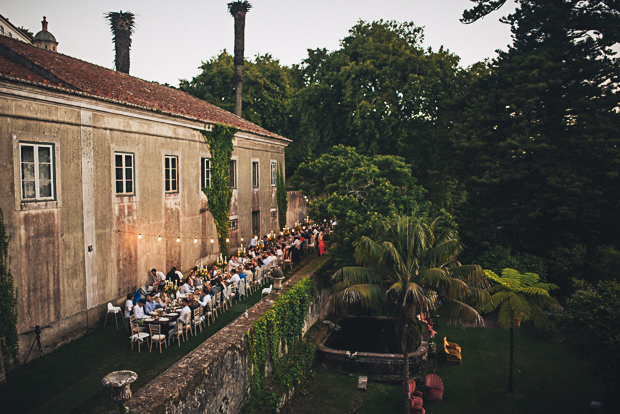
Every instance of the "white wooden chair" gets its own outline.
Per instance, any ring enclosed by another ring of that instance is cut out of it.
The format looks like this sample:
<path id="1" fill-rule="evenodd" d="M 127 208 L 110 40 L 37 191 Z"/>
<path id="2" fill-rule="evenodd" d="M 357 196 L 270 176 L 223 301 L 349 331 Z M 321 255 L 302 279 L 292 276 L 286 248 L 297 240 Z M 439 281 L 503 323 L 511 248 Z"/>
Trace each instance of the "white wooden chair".
<path id="1" fill-rule="evenodd" d="M 262 290 L 262 294 L 261 297 L 265 295 L 269 295 L 271 293 L 273 285 L 272 286 L 271 284 L 269 288 L 265 288 Z"/>
<path id="2" fill-rule="evenodd" d="M 136 343 L 138 344 L 138 350 L 140 353 L 140 345 L 148 339 L 150 335 L 148 333 L 140 331 L 140 327 L 138 325 L 136 320 L 130 321 L 132 335 L 130 337 L 132 349 L 133 351 L 133 344 Z"/>
<path id="3" fill-rule="evenodd" d="M 202 332 L 201 310 L 201 307 L 199 307 L 193 310 L 193 318 L 191 321 L 191 327 L 193 330 L 193 336 L 197 335 L 197 329 L 200 328 L 200 332 Z"/>
<path id="4" fill-rule="evenodd" d="M 157 343 L 159 347 L 161 354 L 162 352 L 162 348 L 161 346 L 162 342 L 167 346 L 167 340 L 165 335 L 161 334 L 161 326 L 158 324 L 148 324 L 151 338 L 149 349 L 151 353 L 153 344 L 153 343 Z"/>

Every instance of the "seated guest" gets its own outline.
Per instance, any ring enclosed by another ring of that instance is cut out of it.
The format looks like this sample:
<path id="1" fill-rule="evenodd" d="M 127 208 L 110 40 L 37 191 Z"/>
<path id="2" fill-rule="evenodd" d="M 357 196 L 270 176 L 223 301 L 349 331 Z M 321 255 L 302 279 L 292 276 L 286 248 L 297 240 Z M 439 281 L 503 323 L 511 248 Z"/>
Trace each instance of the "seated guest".
<path id="1" fill-rule="evenodd" d="M 158 308 L 162 308 L 163 306 L 159 298 L 155 301 L 153 299 L 150 295 L 146 295 L 146 302 L 144 308 L 144 312 L 147 314 Z"/>
<path id="2" fill-rule="evenodd" d="M 145 316 L 144 311 L 144 307 L 146 303 L 147 302 L 143 299 L 138 302 L 138 304 L 133 308 L 133 312 L 137 319 L 140 320 L 144 319 Z"/>
<path id="3" fill-rule="evenodd" d="M 247 264 L 246 266 L 242 266 L 239 271 L 239 277 L 244 280 L 244 281 L 247 285 L 247 278 L 249 270 Z M 251 276 L 251 271 L 250 274 Z"/>
<path id="4" fill-rule="evenodd" d="M 208 280 L 210 281 L 214 279 L 218 273 L 218 269 L 216 264 L 212 265 L 211 269 L 208 273 Z"/>
<path id="5" fill-rule="evenodd" d="M 160 298 L 162 304 L 165 305 L 171 302 L 169 297 L 168 296 L 165 292 L 162 292 Z"/>
<path id="6" fill-rule="evenodd" d="M 236 256 L 231 256 L 231 257 L 228 263 L 227 271 L 229 271 L 229 273 L 232 269 L 236 269 L 239 265 L 236 260 Z"/>
<path id="7" fill-rule="evenodd" d="M 129 293 L 128 293 L 126 297 L 125 308 L 125 316 L 127 324 L 128 326 L 129 324 L 129 320 L 134 305 L 133 304 L 133 294 Z"/>
<path id="8" fill-rule="evenodd" d="M 239 280 L 240 280 L 240 276 L 236 273 L 236 269 L 233 269 L 231 272 L 232 274 L 228 281 L 230 285 L 231 284 L 234 284 L 235 288 L 238 288 Z"/>
<path id="9" fill-rule="evenodd" d="M 185 295 L 191 292 L 191 287 L 186 281 L 178 290 L 178 292 L 184 295 Z"/>
<path id="10" fill-rule="evenodd" d="M 207 283 L 207 284 L 203 289 L 202 293 L 201 298 L 198 299 L 199 304 L 204 307 L 205 306 L 211 301 L 212 297 L 210 293 L 211 287 L 209 283 Z"/>
<path id="11" fill-rule="evenodd" d="M 190 271 L 186 277 L 185 276 L 184 280 L 187 281 L 190 286 L 195 286 L 194 281 L 195 283 L 196 277 L 196 275 L 198 270 L 198 266 L 194 266 Z"/>
<path id="12" fill-rule="evenodd" d="M 191 320 L 191 310 L 189 306 L 189 301 L 185 298 L 182 299 L 183 307 L 179 317 L 176 325 L 168 334 L 168 338 L 169 340 L 177 333 L 179 329 L 183 329 L 183 327 L 189 324 Z"/>
<path id="13" fill-rule="evenodd" d="M 279 262 L 282 262 L 283 258 L 283 253 L 284 255 L 281 245 L 279 245 L 277 246 L 276 255 Z"/>
<path id="14" fill-rule="evenodd" d="M 163 288 L 164 283 L 163 283 L 166 279 L 166 275 L 162 274 L 164 273 L 160 271 L 157 271 L 154 267 L 151 271 L 154 280 L 153 285 L 153 286 L 158 288 L 158 290 L 162 290 Z"/>

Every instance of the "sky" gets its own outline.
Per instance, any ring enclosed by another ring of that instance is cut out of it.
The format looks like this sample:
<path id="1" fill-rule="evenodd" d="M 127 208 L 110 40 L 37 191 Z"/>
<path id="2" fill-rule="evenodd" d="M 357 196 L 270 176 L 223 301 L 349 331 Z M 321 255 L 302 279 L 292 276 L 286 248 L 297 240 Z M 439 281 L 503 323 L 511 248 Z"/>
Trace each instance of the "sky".
<path id="1" fill-rule="evenodd" d="M 179 79 L 191 79 L 200 73 L 199 66 L 225 49 L 232 54 L 234 46 L 234 21 L 227 10 L 228 0 L 101 0 L 95 1 L 73 0 L 3 0 L 0 4 L 0 13 L 18 27 L 23 26 L 35 34 L 41 30 L 41 21 L 44 15 L 49 23 L 48 30 L 57 38 L 59 52 L 108 68 L 114 69 L 114 48 L 108 23 L 103 14 L 112 11 L 132 11 L 136 16 L 136 26 L 132 45 L 130 74 L 143 79 L 178 86 Z M 424 47 L 432 47 L 435 51 L 441 46 L 461 57 L 461 65 L 465 67 L 487 58 L 495 58 L 497 49 L 506 50 L 511 41 L 509 26 L 499 22 L 499 18 L 512 12 L 515 8 L 512 0 L 500 10 L 473 24 L 465 25 L 459 22 L 462 12 L 474 4 L 469 0 L 250 0 L 253 6 L 246 17 L 246 32 L 245 58 L 251 59 L 258 54 L 270 54 L 284 65 L 298 64 L 307 57 L 307 49 L 325 48 L 330 51 L 338 50 L 341 41 L 358 21 L 395 20 L 399 22 L 409 21 L 425 28 Z"/>

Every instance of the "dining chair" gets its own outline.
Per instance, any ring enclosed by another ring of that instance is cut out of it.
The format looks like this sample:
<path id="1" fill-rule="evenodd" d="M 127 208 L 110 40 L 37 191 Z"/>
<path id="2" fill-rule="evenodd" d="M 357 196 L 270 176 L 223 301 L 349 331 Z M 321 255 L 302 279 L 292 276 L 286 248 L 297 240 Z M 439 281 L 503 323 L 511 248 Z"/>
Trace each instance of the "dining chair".
<path id="1" fill-rule="evenodd" d="M 149 348 L 151 353 L 154 341 L 158 345 L 161 353 L 162 353 L 162 348 L 161 346 L 162 342 L 167 346 L 167 342 L 166 335 L 161 334 L 161 326 L 156 323 L 152 323 L 148 325 L 149 327 L 151 339 Z"/>
<path id="2" fill-rule="evenodd" d="M 130 321 L 132 334 L 130 338 L 131 342 L 131 348 L 133 351 L 133 344 L 136 343 L 138 344 L 138 350 L 140 353 L 140 344 L 147 340 L 150 336 L 148 333 L 140 331 L 140 327 L 138 325 L 137 320 Z"/>

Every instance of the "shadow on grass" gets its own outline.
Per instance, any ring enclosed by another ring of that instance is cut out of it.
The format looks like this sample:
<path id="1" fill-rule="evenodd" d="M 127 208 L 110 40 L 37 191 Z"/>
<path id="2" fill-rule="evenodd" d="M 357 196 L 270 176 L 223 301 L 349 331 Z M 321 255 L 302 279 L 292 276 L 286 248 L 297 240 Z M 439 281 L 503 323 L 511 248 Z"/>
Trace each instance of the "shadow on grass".
<path id="1" fill-rule="evenodd" d="M 7 374 L 7 383 L 0 387 L 0 413 L 43 413 L 47 414 L 88 413 L 107 413 L 116 408 L 110 399 L 110 390 L 102 386 L 101 380 L 106 374 L 118 370 L 132 370 L 138 374 L 138 380 L 131 386 L 133 393 L 141 388 L 236 318 L 260 300 L 262 287 L 253 294 L 232 306 L 229 310 L 219 316 L 215 322 L 179 346 L 177 342 L 163 349 L 163 354 L 154 348 L 150 353 L 148 347 L 142 346 L 139 354 L 135 344 L 132 352 L 130 342 L 121 323 L 117 331 L 114 323 L 88 334 L 21 368 Z M 292 270 L 287 269 L 284 273 L 287 278 L 301 270 L 308 271 L 304 266 L 316 259 L 316 255 L 309 254 L 302 257 L 302 261 Z"/>

